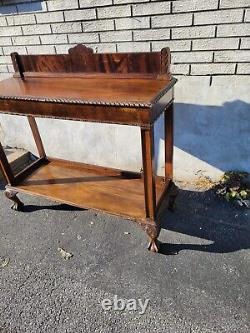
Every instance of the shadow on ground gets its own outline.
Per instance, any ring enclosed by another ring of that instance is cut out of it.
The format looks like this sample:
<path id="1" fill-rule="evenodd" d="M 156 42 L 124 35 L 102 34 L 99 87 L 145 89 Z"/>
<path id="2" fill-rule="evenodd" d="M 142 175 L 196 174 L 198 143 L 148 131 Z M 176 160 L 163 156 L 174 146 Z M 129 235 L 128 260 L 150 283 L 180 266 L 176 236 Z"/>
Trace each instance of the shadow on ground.
<path id="1" fill-rule="evenodd" d="M 66 204 L 54 204 L 50 205 L 25 205 L 23 209 L 22 208 L 22 212 L 27 213 L 31 213 L 36 211 L 45 210 L 63 211 L 83 211 L 86 209 L 82 209 L 77 207 L 70 206 Z"/>
<path id="2" fill-rule="evenodd" d="M 161 221 L 162 229 L 194 237 L 201 240 L 201 239 L 211 242 L 207 245 L 194 243 L 165 243 L 161 242 L 160 249 L 160 253 L 164 255 L 175 255 L 184 250 L 188 250 L 215 253 L 228 253 L 250 248 L 249 227 L 250 225 L 249 210 L 235 206 L 231 203 L 226 202 L 224 199 L 219 199 L 212 190 L 202 192 L 186 190 L 181 189 L 177 199 L 177 206 L 174 212 L 166 211 L 162 214 Z M 47 210 L 60 211 L 85 211 L 83 209 L 63 204 L 57 204 L 53 203 L 46 205 L 38 205 L 28 204 L 24 206 L 22 213 L 31 213 L 37 211 Z M 0 183 L 0 190 L 4 189 L 3 183 Z"/>
<path id="3" fill-rule="evenodd" d="M 248 303 L 247 298 L 249 286 L 248 252 L 243 250 L 249 248 L 249 212 L 236 208 L 217 198 L 213 192 L 196 192 L 185 189 L 180 191 L 175 212 L 165 211 L 162 217 L 162 230 L 159 238 L 163 242 L 161 254 L 155 254 L 146 250 L 147 237 L 139 226 L 117 217 L 90 211 L 81 211 L 66 205 L 56 204 L 45 199 L 20 194 L 20 198 L 26 205 L 24 212 L 15 212 L 8 209 L 11 204 L 0 192 L 0 257 L 10 259 L 9 264 L 0 271 L 0 327 L 7 332 L 118 332 L 127 333 L 131 332 L 208 333 L 214 332 L 229 333 L 248 333 Z M 113 299 L 115 294 L 124 299 L 150 299 L 150 304 L 143 317 L 136 311 L 104 311 L 101 306 L 102 299 Z M 73 254 L 73 258 L 66 261 L 58 255 L 58 246 Z M 167 255 L 171 251 L 179 252 L 177 256 Z"/>
<path id="4" fill-rule="evenodd" d="M 227 253 L 250 248 L 249 227 L 249 210 L 235 206 L 231 203 L 226 202 L 224 199 L 219 199 L 212 190 L 201 192 L 181 190 L 177 200 L 177 207 L 174 213 L 167 212 L 161 217 L 162 228 L 168 231 L 172 231 L 212 242 L 208 245 L 193 243 L 184 244 L 162 243 L 160 252 L 167 255 L 172 254 L 177 254 L 183 250 L 201 251 L 215 253 Z"/>

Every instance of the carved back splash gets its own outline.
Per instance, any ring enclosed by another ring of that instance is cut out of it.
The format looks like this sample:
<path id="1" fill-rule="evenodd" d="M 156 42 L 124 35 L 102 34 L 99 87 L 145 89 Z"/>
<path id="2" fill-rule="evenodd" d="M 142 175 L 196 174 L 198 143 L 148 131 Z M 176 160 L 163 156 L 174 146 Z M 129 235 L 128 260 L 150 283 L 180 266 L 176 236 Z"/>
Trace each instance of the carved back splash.
<path id="1" fill-rule="evenodd" d="M 156 74 L 170 76 L 170 53 L 169 48 L 165 48 L 158 52 L 123 53 L 94 53 L 92 49 L 80 44 L 68 50 L 68 54 L 50 55 L 20 55 L 16 53 L 11 54 L 14 67 L 16 72 L 21 74 L 27 72 L 63 73 L 108 73 L 127 74 L 131 73 L 138 74 Z"/>

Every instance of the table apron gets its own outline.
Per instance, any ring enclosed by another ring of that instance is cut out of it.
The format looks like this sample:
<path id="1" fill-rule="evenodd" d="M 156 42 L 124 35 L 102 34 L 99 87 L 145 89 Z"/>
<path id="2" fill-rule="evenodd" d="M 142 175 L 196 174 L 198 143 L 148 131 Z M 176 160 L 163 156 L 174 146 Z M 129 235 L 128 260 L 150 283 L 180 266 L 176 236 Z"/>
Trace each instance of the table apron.
<path id="1" fill-rule="evenodd" d="M 4 113 L 23 116 L 32 116 L 42 118 L 48 118 L 72 120 L 89 122 L 108 123 L 121 124 L 125 125 L 138 126 L 147 128 L 151 126 L 152 120 L 150 108 L 135 108 L 111 106 L 91 105 L 85 105 L 48 102 L 13 100 L 0 100 L 0 113 Z"/>

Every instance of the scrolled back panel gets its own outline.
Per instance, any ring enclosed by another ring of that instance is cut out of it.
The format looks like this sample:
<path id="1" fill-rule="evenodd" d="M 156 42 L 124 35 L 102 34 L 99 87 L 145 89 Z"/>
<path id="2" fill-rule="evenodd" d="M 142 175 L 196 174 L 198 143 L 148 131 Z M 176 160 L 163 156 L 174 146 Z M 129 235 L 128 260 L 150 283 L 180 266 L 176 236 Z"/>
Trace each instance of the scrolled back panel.
<path id="1" fill-rule="evenodd" d="M 19 55 L 24 71 L 25 72 L 57 72 L 61 73 L 66 72 L 70 72 L 70 67 L 69 56 L 67 55 Z"/>
<path id="2" fill-rule="evenodd" d="M 93 53 L 92 49 L 80 44 L 69 49 L 69 54 L 49 55 L 18 55 L 21 64 L 24 72 L 67 73 L 118 73 L 127 74 L 131 73 L 144 74 L 169 74 L 170 60 L 170 53 L 168 48 L 164 48 L 161 52 L 121 53 Z"/>

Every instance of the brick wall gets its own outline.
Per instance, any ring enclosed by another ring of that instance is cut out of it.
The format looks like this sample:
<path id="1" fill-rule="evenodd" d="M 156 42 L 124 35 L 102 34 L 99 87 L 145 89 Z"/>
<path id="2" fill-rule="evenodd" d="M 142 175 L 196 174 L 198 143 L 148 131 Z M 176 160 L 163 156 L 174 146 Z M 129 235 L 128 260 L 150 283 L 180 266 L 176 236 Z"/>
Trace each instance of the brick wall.
<path id="1" fill-rule="evenodd" d="M 0 79 L 10 76 L 13 70 L 9 54 L 14 51 L 25 54 L 52 53 L 66 53 L 68 48 L 78 43 L 87 44 L 99 52 L 154 51 L 169 45 L 172 52 L 172 71 L 179 80 L 175 90 L 175 122 L 174 177 L 180 180 L 189 181 L 198 177 L 201 173 L 217 181 L 222 171 L 236 169 L 250 172 L 250 74 L 250 0 L 178 0 L 174 1 L 146 0 L 65 0 L 35 1 L 0 0 Z M 86 163 L 103 165 L 121 169 L 139 171 L 141 167 L 140 132 L 138 128 L 120 126 L 64 121 L 48 119 L 37 119 L 42 138 L 48 155 Z M 5 146 L 24 148 L 36 154 L 36 149 L 25 117 L 12 117 L 0 114 L 0 139 Z M 158 174 L 164 175 L 164 161 L 163 120 L 160 116 L 155 126 L 155 150 Z"/>
<path id="2" fill-rule="evenodd" d="M 69 47 L 78 43 L 89 45 L 99 52 L 154 51 L 159 50 L 165 46 L 169 46 L 172 52 L 172 72 L 177 75 L 204 76 L 227 75 L 246 75 L 250 73 L 250 0 L 183 0 L 169 1 L 147 0 L 60 0 L 36 1 L 0 0 L 0 78 L 3 78 L 13 71 L 9 54 L 14 51 L 24 54 L 55 53 L 66 53 Z"/>

